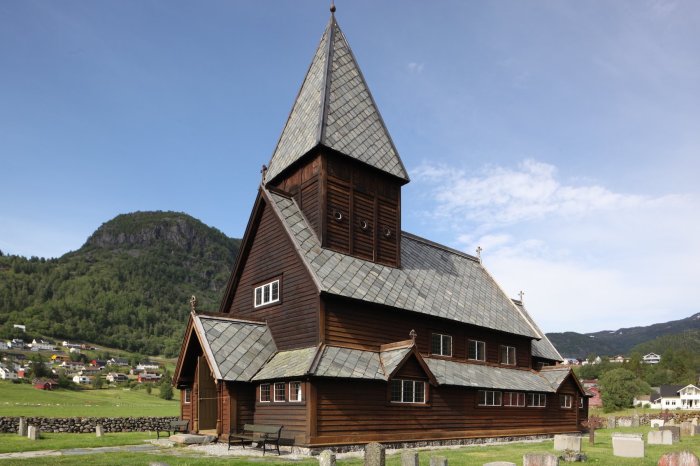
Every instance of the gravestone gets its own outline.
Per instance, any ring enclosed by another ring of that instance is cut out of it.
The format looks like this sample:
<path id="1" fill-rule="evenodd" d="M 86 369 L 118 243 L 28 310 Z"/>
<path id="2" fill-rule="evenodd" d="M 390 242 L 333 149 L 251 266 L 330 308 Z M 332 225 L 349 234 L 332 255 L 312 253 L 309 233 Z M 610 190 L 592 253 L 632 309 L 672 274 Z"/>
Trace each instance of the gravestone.
<path id="1" fill-rule="evenodd" d="M 385 466 L 385 447 L 379 443 L 373 442 L 366 445 L 365 449 L 364 458 L 364 466 Z"/>
<path id="2" fill-rule="evenodd" d="M 484 463 L 483 466 L 517 466 L 516 463 L 504 461 L 498 461 L 494 462 Z"/>
<path id="3" fill-rule="evenodd" d="M 401 466 L 419 466 L 419 456 L 417 451 L 411 450 L 403 450 L 401 453 Z"/>
<path id="4" fill-rule="evenodd" d="M 430 459 L 430 466 L 446 466 L 448 465 L 448 461 L 446 457 L 440 456 L 431 456 Z"/>
<path id="5" fill-rule="evenodd" d="M 650 420 L 650 425 L 652 428 L 656 428 L 664 426 L 664 420 L 660 419 L 654 419 Z"/>
<path id="6" fill-rule="evenodd" d="M 695 418 L 690 419 L 690 421 L 693 425 L 697 426 L 698 424 L 698 419 L 697 417 L 693 417 Z"/>
<path id="7" fill-rule="evenodd" d="M 30 440 L 39 440 L 40 436 L 40 431 L 38 427 L 29 425 L 31 426 L 28 426 L 28 433 L 27 435 Z"/>
<path id="8" fill-rule="evenodd" d="M 690 436 L 694 434 L 694 427 L 691 422 L 682 422 L 680 426 L 680 433 L 681 437 L 686 436 Z"/>
<path id="9" fill-rule="evenodd" d="M 27 422 L 26 418 L 22 417 L 19 418 L 18 435 L 19 435 L 23 437 L 27 436 Z"/>
<path id="10" fill-rule="evenodd" d="M 644 457 L 644 443 L 641 434 L 622 434 L 616 433 L 612 435 L 613 455 L 615 456 L 633 458 L 639 458 Z"/>
<path id="11" fill-rule="evenodd" d="M 559 458 L 553 454 L 545 453 L 528 453 L 523 456 L 523 466 L 559 466 Z"/>
<path id="12" fill-rule="evenodd" d="M 616 426 L 616 418 L 613 416 L 609 416 L 607 419 L 607 428 L 610 429 L 615 428 Z"/>
<path id="13" fill-rule="evenodd" d="M 631 420 L 631 427 L 636 428 L 638 428 L 640 425 L 640 419 L 638 415 L 634 415 Z"/>
<path id="14" fill-rule="evenodd" d="M 560 451 L 569 450 L 576 452 L 581 452 L 581 437 L 574 435 L 554 435 L 554 450 Z"/>
<path id="15" fill-rule="evenodd" d="M 101 424 L 97 424 L 95 428 L 96 436 L 97 437 L 103 437 L 104 435 L 104 430 L 102 425 Z"/>
<path id="16" fill-rule="evenodd" d="M 657 431 L 648 431 L 647 443 L 650 445 L 673 445 L 673 439 L 672 432 L 667 430 L 661 430 Z"/>
<path id="17" fill-rule="evenodd" d="M 663 431 L 667 430 L 672 432 L 673 443 L 676 443 L 680 441 L 680 427 L 666 424 L 658 429 Z"/>
<path id="18" fill-rule="evenodd" d="M 700 426 L 696 425 L 694 426 L 693 427 L 694 431 L 694 435 L 700 435 Z"/>
<path id="19" fill-rule="evenodd" d="M 674 418 L 672 418 L 668 420 L 665 425 L 669 426 L 673 426 L 675 425 L 675 421 Z"/>
<path id="20" fill-rule="evenodd" d="M 664 454 L 658 461 L 658 466 L 700 466 L 700 461 L 696 455 L 691 452 L 687 451 L 678 452 L 668 453 Z"/>
<path id="21" fill-rule="evenodd" d="M 336 457 L 335 453 L 330 450 L 323 450 L 319 456 L 319 466 L 336 466 Z"/>

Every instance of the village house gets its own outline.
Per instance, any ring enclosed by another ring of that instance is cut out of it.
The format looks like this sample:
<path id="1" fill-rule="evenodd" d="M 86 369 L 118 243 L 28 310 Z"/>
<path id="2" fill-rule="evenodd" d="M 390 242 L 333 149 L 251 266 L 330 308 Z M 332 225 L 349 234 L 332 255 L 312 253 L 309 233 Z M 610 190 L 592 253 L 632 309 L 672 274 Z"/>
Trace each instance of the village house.
<path id="1" fill-rule="evenodd" d="M 12 339 L 9 343 L 8 341 L 8 346 L 9 348 L 18 349 L 23 349 L 27 347 L 26 343 L 21 339 Z"/>
<path id="2" fill-rule="evenodd" d="M 72 379 L 74 383 L 84 385 L 91 384 L 93 379 L 93 377 L 91 376 L 83 375 L 77 374 L 79 375 L 75 375 Z"/>
<path id="3" fill-rule="evenodd" d="M 34 339 L 31 344 L 32 351 L 55 351 L 55 345 L 47 340 L 39 339 Z"/>
<path id="4" fill-rule="evenodd" d="M 129 365 L 129 361 L 127 359 L 123 358 L 118 358 L 114 357 L 107 360 L 107 365 L 109 365 L 117 367 L 125 367 Z"/>
<path id="5" fill-rule="evenodd" d="M 401 187 L 410 180 L 349 46 L 332 14 L 263 177 L 227 288 L 217 313 L 199 312 L 194 299 L 173 382 L 182 390 L 181 414 L 192 430 L 222 435 L 241 430 L 245 423 L 284 425 L 283 435 L 302 447 L 321 447 L 379 442 L 456 442 L 472 438 L 532 436 L 581 431 L 588 412 L 587 394 L 569 368 L 555 365 L 563 360 L 520 301 L 510 300 L 484 266 L 479 258 L 401 230 Z"/>
<path id="6" fill-rule="evenodd" d="M 648 353 L 642 357 L 642 362 L 646 364 L 656 364 L 660 363 L 661 359 L 661 356 L 655 353 Z"/>
<path id="7" fill-rule="evenodd" d="M 114 383 L 118 383 L 127 382 L 129 379 L 127 375 L 123 373 L 111 372 L 107 374 L 106 379 L 109 382 Z"/>
<path id="8" fill-rule="evenodd" d="M 140 363 L 136 365 L 134 369 L 134 373 L 136 373 L 146 371 L 156 371 L 160 369 L 160 365 L 157 363 L 145 362 L 147 363 Z"/>
<path id="9" fill-rule="evenodd" d="M 140 383 L 155 383 L 160 381 L 162 377 L 162 375 L 157 373 L 144 371 L 144 372 L 139 373 L 137 377 L 137 381 Z"/>
<path id="10" fill-rule="evenodd" d="M 34 388 L 42 390 L 52 390 L 58 387 L 58 383 L 54 380 L 41 378 L 43 379 L 35 379 L 32 383 Z"/>
<path id="11" fill-rule="evenodd" d="M 13 370 L 3 365 L 0 365 L 0 379 L 5 380 L 14 380 L 18 379 L 17 373 Z"/>
<path id="12" fill-rule="evenodd" d="M 658 392 L 653 393 L 650 398 L 651 407 L 656 409 L 681 410 L 696 410 L 700 409 L 700 388 L 695 385 L 691 384 L 686 386 L 680 385 L 664 385 L 660 386 Z"/>

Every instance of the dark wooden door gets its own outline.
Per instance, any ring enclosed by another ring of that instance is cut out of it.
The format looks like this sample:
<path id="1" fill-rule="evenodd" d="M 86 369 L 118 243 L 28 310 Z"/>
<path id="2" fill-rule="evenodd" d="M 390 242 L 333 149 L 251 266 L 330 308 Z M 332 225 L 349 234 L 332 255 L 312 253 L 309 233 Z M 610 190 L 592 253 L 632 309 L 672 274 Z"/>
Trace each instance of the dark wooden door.
<path id="1" fill-rule="evenodd" d="M 199 431 L 215 429 L 217 420 L 217 388 L 205 357 L 201 356 L 198 361 L 198 383 L 199 387 L 198 400 L 198 422 Z"/>

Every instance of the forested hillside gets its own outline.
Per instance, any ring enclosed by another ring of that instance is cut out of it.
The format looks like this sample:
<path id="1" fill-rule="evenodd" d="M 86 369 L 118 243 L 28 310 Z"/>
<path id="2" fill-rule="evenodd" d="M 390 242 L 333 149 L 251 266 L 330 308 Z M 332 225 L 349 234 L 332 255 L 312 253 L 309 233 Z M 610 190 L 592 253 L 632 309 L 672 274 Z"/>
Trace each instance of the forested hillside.
<path id="1" fill-rule="evenodd" d="M 547 336 L 564 357 L 585 358 L 591 354 L 614 356 L 618 354 L 628 354 L 635 346 L 647 343 L 658 338 L 671 335 L 679 335 L 690 330 L 700 330 L 700 313 L 696 313 L 688 318 L 645 326 L 625 328 L 612 331 L 602 331 L 583 334 L 574 332 L 548 333 Z M 654 346 L 648 346 L 659 348 L 658 341 Z M 660 353 L 657 349 L 655 352 Z"/>
<path id="2" fill-rule="evenodd" d="M 138 212 L 117 216 L 97 229 L 80 249 L 58 258 L 49 260 L 6 255 L 0 256 L 0 338 L 44 336 L 61 339 L 89 341 L 134 352 L 175 356 L 178 352 L 189 309 L 188 298 L 194 294 L 198 299 L 200 309 L 215 311 L 237 254 L 240 242 L 186 214 L 171 212 Z M 27 334 L 18 336 L 13 324 L 26 324 Z"/>

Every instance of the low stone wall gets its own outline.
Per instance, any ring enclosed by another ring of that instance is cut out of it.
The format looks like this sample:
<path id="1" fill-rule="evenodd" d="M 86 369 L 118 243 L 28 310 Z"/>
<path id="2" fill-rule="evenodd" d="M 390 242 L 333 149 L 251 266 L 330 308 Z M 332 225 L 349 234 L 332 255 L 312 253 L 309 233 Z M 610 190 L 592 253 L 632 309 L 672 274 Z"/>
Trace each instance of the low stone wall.
<path id="1" fill-rule="evenodd" d="M 700 411 L 684 411 L 677 410 L 673 411 L 666 411 L 659 413 L 650 413 L 640 414 L 638 417 L 640 426 L 649 426 L 652 419 L 662 419 L 667 422 L 672 419 L 676 425 L 680 425 L 681 422 L 690 421 L 694 418 L 700 418 Z M 613 413 L 607 416 L 599 418 L 600 422 L 602 423 L 602 427 L 606 427 L 608 418 L 615 418 L 617 427 L 633 427 L 633 416 L 615 416 Z"/>
<path id="2" fill-rule="evenodd" d="M 27 417 L 27 424 L 37 426 L 42 432 L 94 433 L 97 424 L 101 424 L 105 432 L 125 432 L 162 430 L 169 427 L 171 421 L 179 419 L 175 417 L 117 417 L 113 418 L 99 417 L 53 418 L 41 417 Z M 16 433 L 19 425 L 19 417 L 0 417 L 0 433 Z"/>

